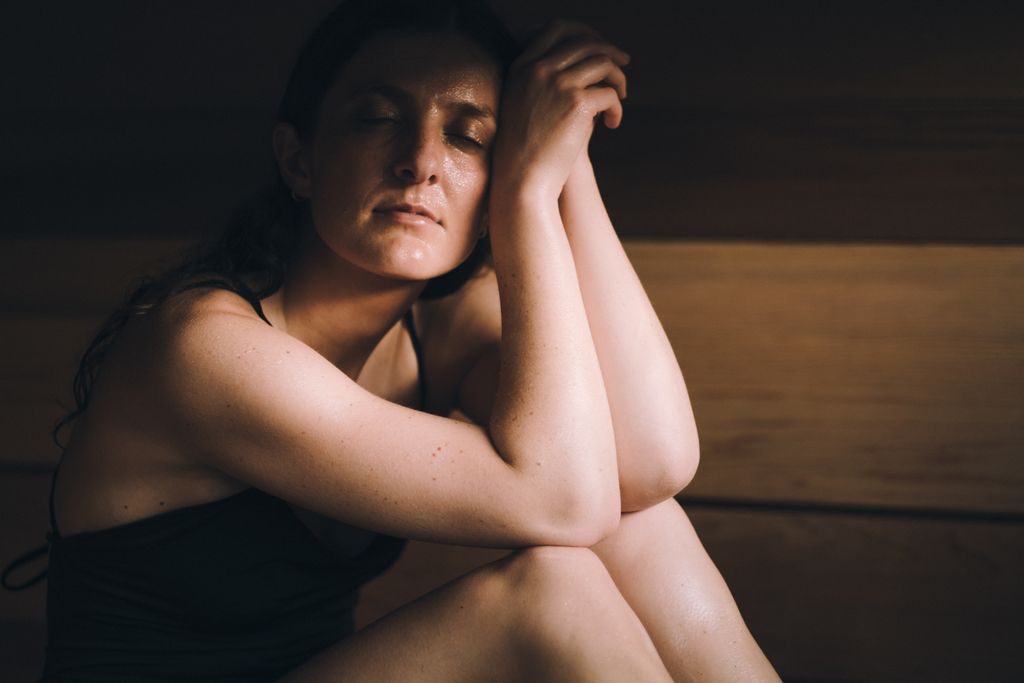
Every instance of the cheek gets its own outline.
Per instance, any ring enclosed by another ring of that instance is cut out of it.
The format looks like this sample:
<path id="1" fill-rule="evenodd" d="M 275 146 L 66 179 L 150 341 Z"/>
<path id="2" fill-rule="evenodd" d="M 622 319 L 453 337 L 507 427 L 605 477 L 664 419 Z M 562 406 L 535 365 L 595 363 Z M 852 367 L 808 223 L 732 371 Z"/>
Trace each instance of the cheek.
<path id="1" fill-rule="evenodd" d="M 325 226 L 341 221 L 350 221 L 359 216 L 361 211 L 365 210 L 369 194 L 379 183 L 379 179 L 369 172 L 373 167 L 368 159 L 357 156 L 340 149 L 329 158 L 325 157 L 312 169 L 311 188 L 313 218 L 318 225 Z M 353 169 L 363 169 L 362 173 L 354 173 Z"/>
<path id="2" fill-rule="evenodd" d="M 445 171 L 451 190 L 451 195 L 460 206 L 470 210 L 477 209 L 483 210 L 482 202 L 487 189 L 489 174 L 487 162 L 471 158 L 463 161 L 449 159 Z M 480 212 L 474 211 L 475 215 Z M 469 219 L 474 220 L 475 216 Z"/>

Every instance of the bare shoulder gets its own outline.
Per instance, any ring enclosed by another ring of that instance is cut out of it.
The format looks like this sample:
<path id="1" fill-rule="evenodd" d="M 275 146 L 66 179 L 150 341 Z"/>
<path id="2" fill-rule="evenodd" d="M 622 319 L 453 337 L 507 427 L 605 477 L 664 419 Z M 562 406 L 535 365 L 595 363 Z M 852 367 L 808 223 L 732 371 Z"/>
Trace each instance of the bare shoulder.
<path id="1" fill-rule="evenodd" d="M 55 495 L 62 533 L 99 530 L 172 509 L 207 502 L 241 491 L 247 484 L 194 457 L 191 440 L 185 438 L 168 405 L 191 401 L 189 395 L 167 396 L 167 387 L 182 386 L 176 381 L 167 382 L 189 364 L 185 357 L 190 335 L 200 329 L 202 321 L 216 317 L 257 318 L 251 306 L 239 296 L 220 290 L 192 290 L 173 297 L 142 316 L 132 319 L 120 331 L 105 356 L 90 393 L 88 410 L 75 421 L 60 469 Z"/>
<path id="2" fill-rule="evenodd" d="M 150 333 L 153 337 L 150 365 L 153 369 L 154 394 L 167 403 L 161 407 L 178 430 L 187 426 L 208 443 L 212 432 L 229 428 L 238 421 L 262 423 L 273 419 L 278 408 L 301 397 L 290 395 L 299 388 L 294 382 L 279 381 L 283 371 L 299 372 L 307 381 L 310 375 L 343 384 L 347 378 L 322 356 L 295 338 L 270 326 L 258 316 L 248 301 L 233 292 L 220 289 L 203 289 L 184 293 L 167 302 L 155 312 Z M 246 395 L 257 398 L 235 403 L 232 398 Z M 199 454 L 206 450 L 198 443 Z M 315 391 L 313 384 L 306 389 Z"/>

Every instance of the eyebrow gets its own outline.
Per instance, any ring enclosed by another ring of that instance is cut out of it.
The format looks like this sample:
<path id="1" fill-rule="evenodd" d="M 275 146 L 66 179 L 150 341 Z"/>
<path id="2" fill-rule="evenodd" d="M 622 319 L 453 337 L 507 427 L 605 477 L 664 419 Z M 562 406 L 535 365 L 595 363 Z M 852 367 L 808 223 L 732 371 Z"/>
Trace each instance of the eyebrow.
<path id="1" fill-rule="evenodd" d="M 398 87 L 386 83 L 372 82 L 355 86 L 350 92 L 350 96 L 358 96 L 374 94 L 378 94 L 398 100 L 407 102 L 412 99 L 410 93 Z M 456 110 L 461 114 L 482 119 L 490 119 L 496 122 L 496 116 L 494 112 L 489 106 L 466 100 L 459 99 L 447 104 L 447 108 Z"/>

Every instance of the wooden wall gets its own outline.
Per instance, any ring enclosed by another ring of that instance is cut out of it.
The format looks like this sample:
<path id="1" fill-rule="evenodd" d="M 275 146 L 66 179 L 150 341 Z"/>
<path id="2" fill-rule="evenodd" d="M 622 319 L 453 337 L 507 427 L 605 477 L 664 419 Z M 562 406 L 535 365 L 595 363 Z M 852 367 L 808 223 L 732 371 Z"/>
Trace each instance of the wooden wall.
<path id="1" fill-rule="evenodd" d="M 622 130 L 599 131 L 591 148 L 610 210 L 675 346 L 690 390 L 701 439 L 702 463 L 696 479 L 680 498 L 763 648 L 788 681 L 1007 681 L 1024 679 L 1024 582 L 1024 410 L 1024 91 L 1024 19 L 1014 3 L 807 2 L 613 3 L 495 1 L 515 25 L 525 26 L 551 14 L 588 20 L 631 52 L 630 91 Z M 193 238 L 212 234 L 239 199 L 271 175 L 266 135 L 279 91 L 301 39 L 334 2 L 102 2 L 17 3 L 0 20 L 0 124 L 0 188 L 4 209 L 0 239 L 0 564 L 40 542 L 45 531 L 47 478 L 57 453 L 47 437 L 82 345 L 130 279 Z M 393 573 L 368 587 L 359 619 L 364 622 L 494 555 L 495 551 L 413 544 Z M 33 680 L 43 651 L 43 588 L 0 595 L 0 680 Z"/>

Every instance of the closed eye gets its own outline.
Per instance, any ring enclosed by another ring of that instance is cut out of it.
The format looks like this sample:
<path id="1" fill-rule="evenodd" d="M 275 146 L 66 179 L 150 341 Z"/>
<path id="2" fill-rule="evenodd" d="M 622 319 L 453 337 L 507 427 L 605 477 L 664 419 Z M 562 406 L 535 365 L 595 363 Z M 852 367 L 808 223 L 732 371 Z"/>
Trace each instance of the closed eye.
<path id="1" fill-rule="evenodd" d="M 485 144 L 481 141 L 471 136 L 456 134 L 450 136 L 459 141 L 459 142 L 463 144 L 468 144 L 476 147 L 481 149 L 485 149 Z"/>

